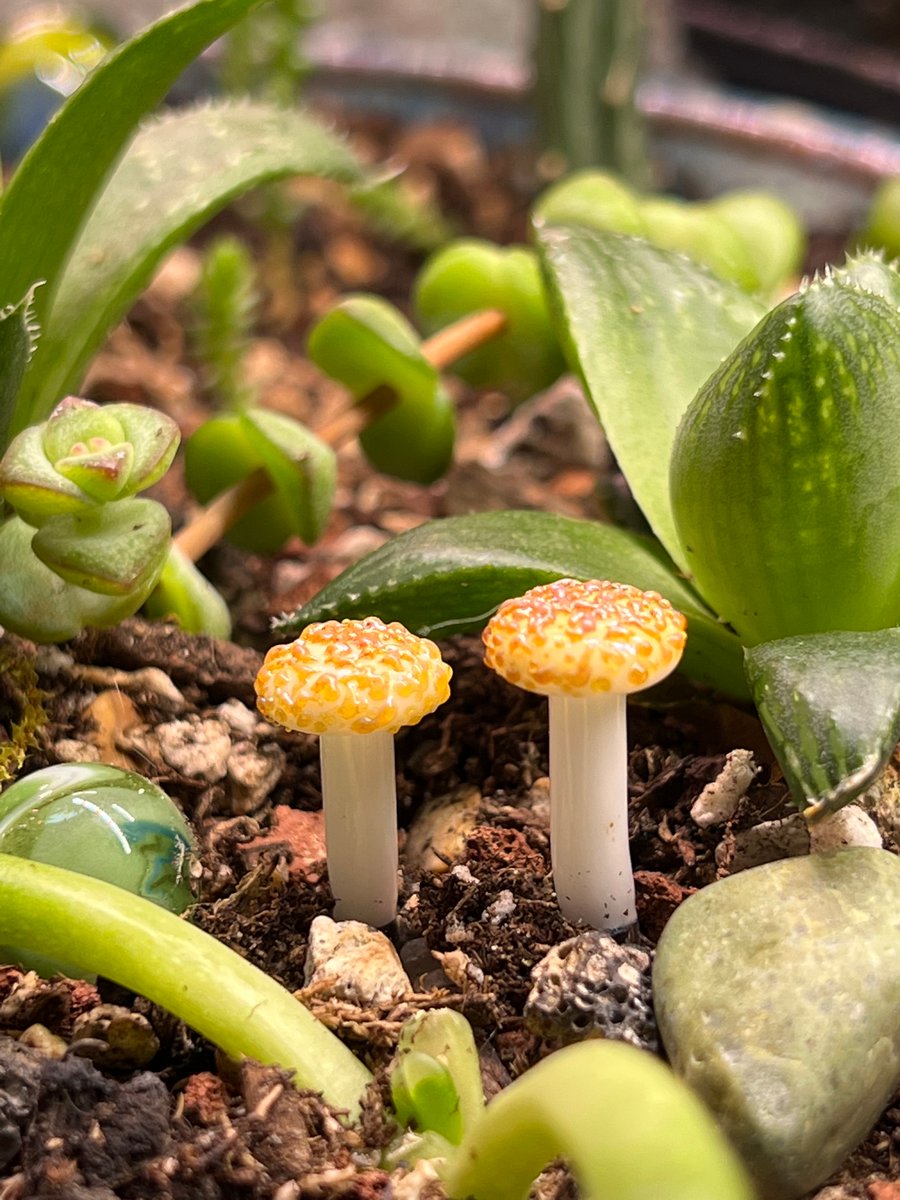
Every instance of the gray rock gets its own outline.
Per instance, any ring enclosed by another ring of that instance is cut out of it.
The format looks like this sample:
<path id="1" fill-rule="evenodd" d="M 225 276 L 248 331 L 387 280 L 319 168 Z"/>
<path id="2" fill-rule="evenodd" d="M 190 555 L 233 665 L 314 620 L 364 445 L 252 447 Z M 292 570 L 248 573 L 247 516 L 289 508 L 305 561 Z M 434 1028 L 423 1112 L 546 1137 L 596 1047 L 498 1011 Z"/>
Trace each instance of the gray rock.
<path id="1" fill-rule="evenodd" d="M 756 1176 L 766 1200 L 794 1200 L 824 1181 L 871 1129 L 900 1081 L 900 859 L 885 850 L 855 847 L 833 853 L 770 863 L 712 884 L 688 899 L 673 915 L 660 940 L 653 973 L 654 998 L 659 1031 L 673 1066 L 710 1106 Z"/>

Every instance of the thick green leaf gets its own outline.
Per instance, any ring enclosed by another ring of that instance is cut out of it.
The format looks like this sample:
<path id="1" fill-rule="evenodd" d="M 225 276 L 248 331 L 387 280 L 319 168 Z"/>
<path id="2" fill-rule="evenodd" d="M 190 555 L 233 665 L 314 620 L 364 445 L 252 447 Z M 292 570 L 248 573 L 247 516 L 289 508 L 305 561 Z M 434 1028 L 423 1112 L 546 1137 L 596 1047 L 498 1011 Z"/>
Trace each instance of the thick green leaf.
<path id="1" fill-rule="evenodd" d="M 164 565 L 171 531 L 168 514 L 161 504 L 147 499 L 127 499 L 98 507 L 88 514 L 52 516 L 34 535 L 31 549 L 45 565 L 73 586 L 109 596 L 129 596 L 140 593 L 139 606 L 154 585 Z"/>
<path id="2" fill-rule="evenodd" d="M 669 499 L 668 474 L 670 451 L 679 419 L 701 384 L 764 314 L 762 306 L 735 285 L 727 284 L 682 256 L 655 247 L 642 240 L 586 228 L 558 226 L 539 229 L 537 238 L 563 327 L 571 366 L 581 374 L 591 401 L 638 504 L 670 556 L 683 568 L 685 556 L 677 537 Z"/>
<path id="3" fill-rule="evenodd" d="M 890 456 L 900 423 L 900 313 L 879 295 L 827 276 L 773 310 L 704 386 L 684 417 L 672 452 L 672 502 L 691 575 L 704 598 L 750 644 L 803 633 L 887 628 L 900 623 L 900 489 Z"/>
<path id="4" fill-rule="evenodd" d="M 144 604 L 143 613 L 154 619 L 176 622 L 187 632 L 225 639 L 230 639 L 232 628 L 229 610 L 225 600 L 194 564 L 173 542 L 169 547 L 168 554 L 159 579 Z"/>
<path id="5" fill-rule="evenodd" d="M 238 194 L 264 182 L 292 174 L 316 174 L 354 182 L 361 177 L 361 166 L 343 141 L 306 114 L 251 102 L 225 102 L 166 115 L 141 130 L 103 191 L 66 268 L 39 349 L 25 380 L 22 405 L 39 420 L 65 392 L 76 390 L 88 362 L 111 326 L 123 315 L 149 281 L 164 254 Z"/>
<path id="6" fill-rule="evenodd" d="M 809 819 L 817 819 L 842 807 L 870 786 L 889 759 L 900 737 L 900 628 L 868 632 L 839 632 L 793 637 L 761 644 L 745 652 L 747 677 L 764 727 L 795 799 Z"/>
<path id="7" fill-rule="evenodd" d="M 261 0 L 202 0 L 168 15 L 114 51 L 69 98 L 19 165 L 0 205 L 0 305 L 16 301 L 38 278 L 48 282 L 37 299 L 38 320 L 50 307 L 64 262 L 105 180 L 141 118 L 160 103 L 177 77 L 206 47 L 235 24 Z M 31 418 L 20 410 L 13 420 L 13 433 L 24 426 Z"/>
<path id="8" fill-rule="evenodd" d="M 0 525 L 0 626 L 20 636 L 42 643 L 61 642 L 73 637 L 86 627 L 105 627 L 114 626 L 135 612 L 145 598 L 146 593 L 110 596 L 70 585 L 37 558 L 31 548 L 35 529 L 14 515 Z"/>
<path id="9" fill-rule="evenodd" d="M 358 401 L 383 396 L 392 403 L 385 413 L 370 420 L 360 435 L 360 444 L 375 469 L 399 478 L 427 484 L 436 481 L 447 469 L 451 461 L 455 434 L 455 413 L 436 369 L 422 354 L 418 335 L 400 311 L 378 296 L 358 294 L 345 297 L 312 328 L 308 342 L 308 355 L 321 369 L 345 385 Z"/>
<path id="10" fill-rule="evenodd" d="M 31 310 L 33 289 L 18 303 L 5 308 L 0 307 L 0 431 L 4 427 L 7 415 L 13 411 L 19 389 L 35 344 L 36 331 Z"/>
<path id="11" fill-rule="evenodd" d="M 430 522 L 395 538 L 342 573 L 295 614 L 276 625 L 280 634 L 295 634 L 312 621 L 376 615 L 385 620 L 397 620 L 423 635 L 444 636 L 481 629 L 503 600 L 558 577 L 607 578 L 658 591 L 689 618 L 688 639 L 683 666 L 689 675 L 736 695 L 746 695 L 739 641 L 721 625 L 682 579 L 654 541 L 614 527 L 535 511 L 511 511 L 467 515 Z"/>

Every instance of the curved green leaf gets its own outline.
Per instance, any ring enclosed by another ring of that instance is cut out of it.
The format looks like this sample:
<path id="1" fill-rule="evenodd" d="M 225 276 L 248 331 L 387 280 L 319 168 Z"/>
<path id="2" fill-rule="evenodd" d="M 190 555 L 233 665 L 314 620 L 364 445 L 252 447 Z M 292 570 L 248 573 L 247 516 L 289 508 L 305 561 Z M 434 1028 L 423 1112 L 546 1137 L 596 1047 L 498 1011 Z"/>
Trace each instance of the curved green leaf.
<path id="1" fill-rule="evenodd" d="M 40 643 L 61 642 L 73 637 L 86 627 L 110 627 L 119 623 L 139 608 L 153 582 L 151 577 L 146 590 L 126 595 L 104 595 L 69 584 L 38 559 L 31 546 L 36 530 L 15 515 L 0 524 L 0 626 L 18 635 Z"/>
<path id="2" fill-rule="evenodd" d="M 671 475 L 672 503 L 692 578 L 702 595 L 748 644 L 804 633 L 887 628 L 900 622 L 900 487 L 889 457 L 900 425 L 900 313 L 879 295 L 834 277 L 818 280 L 774 309 L 703 387 L 685 415 L 673 448 Z"/>
<path id="3" fill-rule="evenodd" d="M 534 511 L 511 511 L 473 514 L 430 522 L 401 535 L 347 569 L 300 610 L 277 624 L 278 634 L 295 634 L 312 621 L 372 615 L 400 622 L 423 635 L 440 636 L 480 630 L 503 600 L 558 577 L 607 578 L 658 591 L 689 618 L 688 638 L 683 667 L 689 675 L 736 695 L 746 695 L 739 642 L 705 607 L 653 540 L 610 526 Z"/>
<path id="4" fill-rule="evenodd" d="M 655 247 L 643 240 L 586 228 L 558 226 L 538 230 L 537 239 L 561 319 L 572 367 L 579 371 L 605 433 L 641 510 L 671 557 L 683 568 L 685 556 L 677 536 L 669 499 L 668 474 L 670 452 L 678 422 L 701 384 L 765 313 L 762 305 L 735 285 L 727 284 L 682 256 Z"/>
<path id="5" fill-rule="evenodd" d="M 345 385 L 357 400 L 384 396 L 388 402 L 387 412 L 370 420 L 360 435 L 360 444 L 375 469 L 399 478 L 427 484 L 441 477 L 451 462 L 455 433 L 455 413 L 435 367 L 423 356 L 418 335 L 400 311 L 380 297 L 356 293 L 341 300 L 310 331 L 307 355 L 324 371 Z"/>
<path id="6" fill-rule="evenodd" d="M 44 523 L 32 538 L 32 550 L 45 565 L 72 586 L 105 595 L 123 597 L 139 594 L 135 607 L 139 606 L 154 585 L 164 565 L 171 534 L 171 525 L 167 511 L 155 500 L 132 498 L 98 506 L 91 512 L 53 516 Z"/>
<path id="7" fill-rule="evenodd" d="M 900 628 L 868 632 L 839 632 L 793 637 L 764 643 L 746 651 L 745 668 L 759 715 L 795 799 L 809 820 L 820 818 L 850 802 L 874 782 L 900 739 Z"/>
<path id="8" fill-rule="evenodd" d="M 62 267 L 99 191 L 140 119 L 159 104 L 182 71 L 209 45 L 257 5 L 261 0 L 202 0 L 166 16 L 112 52 L 68 99 L 21 162 L 0 202 L 0 306 L 15 302 L 38 279 L 48 283 L 36 299 L 36 313 L 41 324 L 53 298 Z M 33 419 L 20 404 L 10 424 L 14 434 Z M 6 426 L 0 427 L 0 442 L 5 441 Z"/>
<path id="9" fill-rule="evenodd" d="M 752 1200 L 755 1192 L 742 1164 L 702 1102 L 668 1067 L 651 1054 L 619 1041 L 600 1039 L 564 1048 L 538 1063 L 493 1098 L 442 1171 L 450 1197 L 480 1200 L 525 1200 L 536 1176 L 556 1158 L 565 1156 L 578 1182 L 580 1194 L 593 1200 Z"/>
<path id="10" fill-rule="evenodd" d="M 21 402 L 33 420 L 40 419 L 64 392 L 76 389 L 89 359 L 106 334 L 150 280 L 163 255 L 237 195 L 261 183 L 292 174 L 319 174 L 354 182 L 362 176 L 361 168 L 344 141 L 306 114 L 255 102 L 225 102 L 164 115 L 140 131 L 101 195 L 66 267 L 37 352 L 25 381 Z"/>
<path id="11" fill-rule="evenodd" d="M 232 630 L 230 613 L 225 600 L 188 557 L 172 542 L 169 546 L 167 557 L 158 581 L 143 605 L 143 612 L 153 619 L 177 622 L 186 632 L 224 639 L 230 638 Z"/>

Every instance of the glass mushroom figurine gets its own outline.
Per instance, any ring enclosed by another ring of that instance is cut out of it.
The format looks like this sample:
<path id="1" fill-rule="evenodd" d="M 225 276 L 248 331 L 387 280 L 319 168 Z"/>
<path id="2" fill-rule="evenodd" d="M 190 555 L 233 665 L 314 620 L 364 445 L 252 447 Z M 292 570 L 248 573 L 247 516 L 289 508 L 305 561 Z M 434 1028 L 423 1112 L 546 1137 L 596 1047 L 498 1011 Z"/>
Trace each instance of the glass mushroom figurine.
<path id="1" fill-rule="evenodd" d="M 571 920 L 585 922 L 599 930 L 625 929 L 636 921 L 635 895 L 628 840 L 626 695 L 654 685 L 677 667 L 685 642 L 686 618 L 657 593 L 610 581 L 559 579 L 503 603 L 484 631 L 487 664 L 510 683 L 549 697 L 549 751 L 551 803 L 551 858 L 554 883 L 562 912 Z"/>
<path id="2" fill-rule="evenodd" d="M 417 723 L 448 699 L 451 671 L 433 642 L 410 633 L 404 626 L 371 617 L 361 620 L 329 621 L 309 625 L 294 642 L 270 648 L 255 682 L 259 709 L 264 717 L 289 729 L 320 735 L 321 780 L 329 877 L 336 904 L 335 919 L 357 919 L 379 928 L 393 920 L 397 910 L 398 849 L 393 735 L 403 726 Z"/>

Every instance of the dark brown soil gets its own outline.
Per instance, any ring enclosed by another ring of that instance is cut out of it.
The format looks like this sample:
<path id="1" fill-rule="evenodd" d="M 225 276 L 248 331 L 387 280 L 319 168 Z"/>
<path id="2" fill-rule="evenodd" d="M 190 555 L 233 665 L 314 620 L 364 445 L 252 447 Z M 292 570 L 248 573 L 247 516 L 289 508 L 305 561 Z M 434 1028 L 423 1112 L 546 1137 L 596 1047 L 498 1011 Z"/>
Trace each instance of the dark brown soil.
<path id="1" fill-rule="evenodd" d="M 311 550 L 292 542 L 273 562 L 218 548 L 202 564 L 234 604 L 236 643 L 217 643 L 135 618 L 114 630 L 85 634 L 60 651 L 36 649 L 7 635 L 0 644 L 17 661 L 34 661 L 47 713 L 23 770 L 78 757 L 102 756 L 155 778 L 182 806 L 197 832 L 201 869 L 194 920 L 292 989 L 301 989 L 310 921 L 331 905 L 316 815 L 319 806 L 316 740 L 259 726 L 241 735 L 260 762 L 276 764 L 269 787 L 256 787 L 165 753 L 156 732 L 171 721 L 188 722 L 202 746 L 202 721 L 222 721 L 222 703 L 253 705 L 252 681 L 267 643 L 270 617 L 303 601 L 365 549 L 432 516 L 488 507 L 536 507 L 600 518 L 620 489 L 583 400 L 564 384 L 534 413 L 509 417 L 504 398 L 458 392 L 461 433 L 456 464 L 447 479 L 429 490 L 374 476 L 351 444 L 341 449 L 340 501 L 324 539 Z M 220 1062 L 210 1046 L 155 1007 L 105 982 L 42 981 L 8 967 L 0 977 L 0 1198 L 272 1200 L 388 1197 L 392 1185 L 377 1158 L 390 1133 L 375 1093 L 361 1128 L 349 1132 L 316 1096 L 295 1090 L 276 1069 Z M 545 703 L 501 682 L 482 665 L 478 640 L 462 638 L 441 645 L 455 672 L 452 698 L 437 713 L 397 737 L 398 788 L 403 836 L 424 806 L 469 789 L 477 794 L 473 822 L 441 874 L 406 867 L 400 917 L 390 931 L 417 990 L 409 1000 L 379 1011 L 309 995 L 312 1009 L 376 1070 L 387 1062 L 403 1018 L 417 1008 L 449 1003 L 469 1018 L 481 1047 L 486 1090 L 490 1095 L 555 1048 L 524 1016 L 532 969 L 549 949 L 575 932 L 557 910 L 549 874 L 546 809 L 547 735 Z M 792 810 L 755 715 L 676 681 L 630 711 L 631 835 L 639 898 L 639 945 L 651 951 L 670 914 L 686 895 L 717 878 L 720 832 L 702 831 L 689 819 L 690 804 L 735 747 L 753 750 L 761 769 L 726 836 Z M 266 401 L 320 426 L 344 401 L 300 355 L 310 320 L 346 288 L 373 288 L 400 301 L 420 255 L 364 230 L 361 219 L 328 191 L 329 208 L 310 209 L 297 226 L 291 267 L 267 275 L 268 303 L 250 357 Z M 86 394 L 158 404 L 190 431 L 208 410 L 184 330 L 190 320 L 185 288 L 196 254 L 187 250 L 115 334 L 93 370 Z M 503 240 L 520 237 L 531 179 L 526 162 L 492 160 L 469 132 L 453 128 L 397 132 L 370 122 L 356 136 L 375 158 L 390 150 L 411 162 L 413 179 L 467 230 Z M 891 1109 L 821 1200 L 897 1200 L 900 1110 Z M 107 1023 L 83 1024 L 103 1004 L 129 1028 L 128 1053 L 112 1054 Z M 8 730 L 18 718 L 21 691 L 13 671 L 0 692 L 0 721 Z M 176 472 L 160 491 L 179 522 L 189 507 Z M 564 1174 L 556 1171 L 543 1193 L 572 1193 Z M 226 224 L 252 230 L 239 213 L 231 213 Z M 572 462 L 571 445 L 594 447 Z"/>

